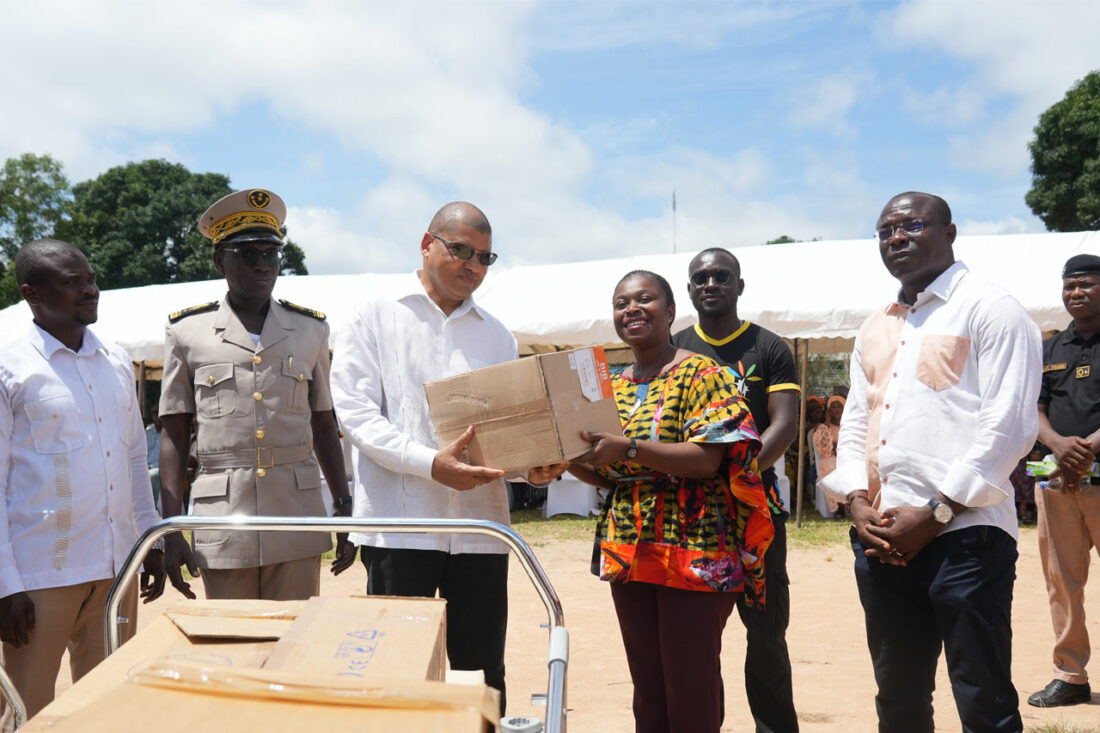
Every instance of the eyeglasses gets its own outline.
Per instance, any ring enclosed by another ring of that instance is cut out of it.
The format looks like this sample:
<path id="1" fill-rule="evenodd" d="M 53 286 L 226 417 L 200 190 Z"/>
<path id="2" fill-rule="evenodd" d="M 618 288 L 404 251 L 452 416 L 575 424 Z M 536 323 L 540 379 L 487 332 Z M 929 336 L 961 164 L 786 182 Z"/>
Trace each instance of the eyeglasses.
<path id="1" fill-rule="evenodd" d="M 690 280 L 695 286 L 702 287 L 706 285 L 712 279 L 718 285 L 723 285 L 729 282 L 733 274 L 731 270 L 725 269 L 717 269 L 715 270 L 706 270 L 695 272 L 690 275 Z"/>
<path id="2" fill-rule="evenodd" d="M 881 228 L 876 231 L 876 237 L 881 242 L 885 242 L 891 239 L 897 231 L 901 231 L 908 235 L 919 235 L 929 224 L 922 218 L 916 218 L 907 221 L 895 226 L 889 226 Z"/>
<path id="3" fill-rule="evenodd" d="M 462 261 L 468 261 L 476 254 L 479 263 L 484 267 L 488 267 L 494 263 L 498 257 L 497 253 L 485 252 L 476 250 L 470 245 L 465 243 L 452 241 L 430 232 L 427 232 L 430 236 L 442 242 L 453 256 Z"/>
<path id="4" fill-rule="evenodd" d="M 229 252 L 237 254 L 243 263 L 250 267 L 254 267 L 258 265 L 262 262 L 267 265 L 273 267 L 278 267 L 285 259 L 285 253 L 280 249 L 261 250 L 254 247 L 223 247 L 222 252 Z"/>

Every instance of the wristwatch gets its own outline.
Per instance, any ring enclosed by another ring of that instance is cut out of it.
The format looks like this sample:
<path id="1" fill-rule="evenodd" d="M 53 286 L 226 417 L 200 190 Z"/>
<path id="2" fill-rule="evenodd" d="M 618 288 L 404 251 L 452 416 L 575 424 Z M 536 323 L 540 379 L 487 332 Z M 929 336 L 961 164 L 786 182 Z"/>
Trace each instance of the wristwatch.
<path id="1" fill-rule="evenodd" d="M 354 499 L 350 496 L 343 496 L 335 498 L 332 503 L 333 512 L 338 512 L 342 507 L 352 505 Z"/>
<path id="2" fill-rule="evenodd" d="M 936 498 L 932 497 L 927 504 L 932 510 L 933 516 L 936 521 L 945 526 L 955 518 L 954 510 L 948 504 L 941 502 Z"/>
<path id="3" fill-rule="evenodd" d="M 625 454 L 625 458 L 629 460 L 633 460 L 637 457 L 638 453 L 637 443 L 636 438 L 632 437 L 631 436 L 628 447 Z"/>

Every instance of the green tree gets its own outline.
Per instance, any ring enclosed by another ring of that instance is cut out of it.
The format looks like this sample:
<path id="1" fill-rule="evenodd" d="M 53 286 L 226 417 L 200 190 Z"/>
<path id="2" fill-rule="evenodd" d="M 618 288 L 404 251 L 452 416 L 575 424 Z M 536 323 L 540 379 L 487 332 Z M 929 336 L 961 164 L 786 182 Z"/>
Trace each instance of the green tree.
<path id="1" fill-rule="evenodd" d="M 52 235 L 58 225 L 68 214 L 72 198 L 68 183 L 60 163 L 49 156 L 26 153 L 19 157 L 7 159 L 0 171 L 0 308 L 18 301 L 19 297 L 11 264 L 16 252 L 26 242 Z"/>
<path id="2" fill-rule="evenodd" d="M 59 227 L 59 236 L 81 247 L 97 271 L 101 287 L 113 288 L 210 279 L 220 277 L 213 264 L 210 242 L 198 231 L 197 220 L 211 203 L 232 191 L 228 177 L 213 173 L 192 173 L 182 165 L 160 160 L 146 160 L 112 168 L 94 179 L 73 186 L 72 218 Z M 301 249 L 289 240 L 286 247 L 288 256 L 283 272 L 307 274 Z"/>
<path id="3" fill-rule="evenodd" d="M 793 238 L 787 235 L 782 235 L 776 238 L 766 241 L 765 245 L 781 244 L 790 243 L 794 243 L 800 241 Z"/>
<path id="4" fill-rule="evenodd" d="M 1034 130 L 1035 138 L 1029 145 L 1032 161 L 1033 182 L 1025 200 L 1035 215 L 1042 219 L 1048 229 L 1054 231 L 1076 231 L 1100 229 L 1100 71 L 1093 71 L 1073 85 L 1062 100 L 1056 103 L 1041 115 Z"/>

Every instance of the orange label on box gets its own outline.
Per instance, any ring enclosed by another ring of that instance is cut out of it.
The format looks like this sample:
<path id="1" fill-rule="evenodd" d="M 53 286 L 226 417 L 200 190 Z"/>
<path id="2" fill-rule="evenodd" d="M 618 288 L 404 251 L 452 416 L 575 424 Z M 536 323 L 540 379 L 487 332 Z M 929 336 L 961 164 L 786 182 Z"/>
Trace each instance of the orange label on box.
<path id="1" fill-rule="evenodd" d="M 582 392 L 589 401 L 593 402 L 612 397 L 610 376 L 605 354 L 601 346 L 583 349 L 579 349 L 569 354 L 570 367 L 577 372 Z"/>
<path id="2" fill-rule="evenodd" d="M 611 383 L 609 367 L 606 359 L 606 355 L 602 346 L 594 347 L 597 371 L 601 392 L 603 398 L 611 398 L 613 393 Z"/>

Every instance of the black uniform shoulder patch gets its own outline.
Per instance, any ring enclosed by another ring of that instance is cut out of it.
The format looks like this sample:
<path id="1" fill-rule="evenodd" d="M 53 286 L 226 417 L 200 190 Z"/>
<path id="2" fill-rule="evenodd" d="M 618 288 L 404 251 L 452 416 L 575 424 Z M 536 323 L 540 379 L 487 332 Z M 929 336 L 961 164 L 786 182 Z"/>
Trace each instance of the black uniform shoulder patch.
<path id="1" fill-rule="evenodd" d="M 290 302 L 283 299 L 278 300 L 280 305 L 287 309 L 316 319 L 322 321 L 326 320 L 326 317 L 324 313 L 316 310 L 307 308 Z"/>
<path id="2" fill-rule="evenodd" d="M 219 305 L 219 301 L 215 300 L 205 304 L 189 307 L 175 312 L 169 315 L 168 319 L 170 323 L 174 323 L 186 317 L 216 309 Z"/>

